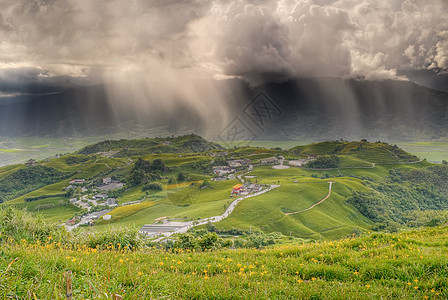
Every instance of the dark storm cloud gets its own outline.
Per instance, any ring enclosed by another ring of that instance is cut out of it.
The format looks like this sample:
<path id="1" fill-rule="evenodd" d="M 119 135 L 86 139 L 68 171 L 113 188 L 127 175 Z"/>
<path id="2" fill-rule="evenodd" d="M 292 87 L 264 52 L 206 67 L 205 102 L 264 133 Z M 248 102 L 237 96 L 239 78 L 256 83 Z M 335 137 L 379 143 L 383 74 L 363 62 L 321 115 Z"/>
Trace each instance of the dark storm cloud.
<path id="1" fill-rule="evenodd" d="M 102 75 L 106 78 L 120 76 L 134 71 L 139 76 L 164 70 L 171 76 L 183 76 L 187 70 L 196 75 L 206 77 L 238 76 L 252 83 L 298 77 L 319 77 L 323 76 L 356 77 L 360 76 L 369 79 L 398 78 L 397 73 L 404 74 L 415 71 L 430 70 L 445 73 L 448 69 L 448 5 L 445 0 L 299 0 L 236 0 L 232 1 L 178 0 L 122 0 L 118 1 L 98 0 L 5 0 L 0 3 L 0 70 L 12 69 L 33 70 L 46 74 L 35 75 L 38 80 L 67 76 L 75 78 L 91 78 Z"/>
<path id="2" fill-rule="evenodd" d="M 21 94 L 36 94 L 60 92 L 69 88 L 73 88 L 82 85 L 86 85 L 95 83 L 94 80 L 89 80 L 86 78 L 80 77 L 82 78 L 61 75 L 57 76 L 50 76 L 49 72 L 47 71 L 35 68 L 14 68 L 12 69 L 6 69 L 0 70 L 0 91 L 2 91 L 2 96 Z"/>
<path id="3" fill-rule="evenodd" d="M 236 1 L 219 5 L 211 19 L 217 20 L 209 34 L 214 37 L 215 61 L 227 75 L 238 75 L 255 80 L 262 74 L 272 74 L 279 79 L 277 73 L 287 76 L 309 77 L 332 76 L 349 77 L 362 76 L 369 79 L 397 78 L 397 70 L 448 69 L 448 33 L 447 2 L 439 1 L 410 1 L 395 0 L 379 1 L 367 0 L 361 1 L 342 0 L 338 1 L 268 1 L 264 2 Z"/>

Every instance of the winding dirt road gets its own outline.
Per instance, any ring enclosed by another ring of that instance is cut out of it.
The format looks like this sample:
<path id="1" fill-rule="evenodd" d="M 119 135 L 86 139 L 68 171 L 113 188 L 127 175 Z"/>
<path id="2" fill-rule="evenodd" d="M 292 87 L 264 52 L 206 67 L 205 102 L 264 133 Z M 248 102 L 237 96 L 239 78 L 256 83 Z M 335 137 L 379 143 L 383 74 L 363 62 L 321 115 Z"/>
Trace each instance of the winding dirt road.
<path id="1" fill-rule="evenodd" d="M 294 212 L 285 213 L 285 215 L 291 215 L 303 212 L 310 210 L 316 206 L 322 203 L 326 200 L 331 196 L 332 186 L 333 183 L 336 183 L 330 181 L 329 184 L 329 191 L 327 195 L 321 200 L 316 203 L 305 209 L 300 211 Z"/>

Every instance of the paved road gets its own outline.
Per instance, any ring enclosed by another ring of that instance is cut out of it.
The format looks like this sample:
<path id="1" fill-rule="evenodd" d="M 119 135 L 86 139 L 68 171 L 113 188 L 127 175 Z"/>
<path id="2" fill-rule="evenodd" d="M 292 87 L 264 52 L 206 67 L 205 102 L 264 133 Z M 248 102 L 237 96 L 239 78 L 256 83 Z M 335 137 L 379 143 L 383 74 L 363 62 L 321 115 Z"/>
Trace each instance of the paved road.
<path id="1" fill-rule="evenodd" d="M 103 215 L 104 215 L 110 212 L 112 210 L 103 210 L 101 211 L 95 212 L 84 215 L 83 215 L 78 223 L 74 225 L 69 225 L 65 224 L 65 227 L 67 231 L 70 231 L 80 226 L 81 225 L 86 224 L 90 221 L 96 219 L 97 219 Z"/>
<path id="2" fill-rule="evenodd" d="M 273 189 L 278 187 L 281 185 L 271 185 L 270 187 L 254 194 L 248 195 L 237 199 L 233 201 L 222 215 L 211 217 L 204 219 L 193 221 L 188 222 L 184 222 L 184 226 L 181 227 L 174 231 L 170 232 L 162 233 L 160 238 L 156 239 L 155 242 L 159 241 L 176 233 L 186 233 L 189 229 L 193 227 L 207 224 L 209 222 L 213 223 L 218 222 L 228 217 L 233 211 L 238 203 L 244 200 L 244 199 L 260 195 L 272 190 Z M 162 225 L 164 226 L 169 226 L 170 224 L 169 222 Z"/>
<path id="3" fill-rule="evenodd" d="M 331 196 L 332 184 L 336 182 L 329 182 L 329 191 L 327 195 L 323 199 L 312 205 L 306 209 L 299 211 L 295 212 L 285 213 L 285 215 L 291 215 L 310 210 L 316 206 L 320 204 L 326 200 Z"/>
<path id="4" fill-rule="evenodd" d="M 250 173 L 253 169 L 253 165 L 249 164 L 251 165 L 248 165 L 248 171 L 245 172 L 239 175 L 237 175 L 237 177 L 241 182 L 243 185 L 245 182 L 245 181 L 242 177 L 245 175 Z"/>

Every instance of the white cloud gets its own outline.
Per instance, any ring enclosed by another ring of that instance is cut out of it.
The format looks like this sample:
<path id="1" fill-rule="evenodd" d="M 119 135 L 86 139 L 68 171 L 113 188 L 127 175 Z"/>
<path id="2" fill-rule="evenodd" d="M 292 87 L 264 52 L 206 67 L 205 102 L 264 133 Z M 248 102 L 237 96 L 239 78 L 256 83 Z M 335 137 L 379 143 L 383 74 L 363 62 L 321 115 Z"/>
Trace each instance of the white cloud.
<path id="1" fill-rule="evenodd" d="M 135 69 L 150 71 L 166 67 L 174 77 L 183 75 L 185 69 L 195 70 L 195 74 L 203 73 L 214 77 L 238 76 L 254 83 L 269 80 L 283 80 L 290 77 L 339 76 L 343 77 L 362 76 L 369 78 L 393 78 L 397 70 L 448 69 L 448 3 L 443 0 L 337 0 L 333 1 L 253 0 L 214 1 L 200 0 L 177 1 L 173 0 L 92 1 L 88 0 L 5 0 L 0 3 L 0 65 L 24 65 L 48 71 L 52 74 L 80 77 L 88 75 L 91 69 L 98 75 L 102 69 L 110 72 Z"/>

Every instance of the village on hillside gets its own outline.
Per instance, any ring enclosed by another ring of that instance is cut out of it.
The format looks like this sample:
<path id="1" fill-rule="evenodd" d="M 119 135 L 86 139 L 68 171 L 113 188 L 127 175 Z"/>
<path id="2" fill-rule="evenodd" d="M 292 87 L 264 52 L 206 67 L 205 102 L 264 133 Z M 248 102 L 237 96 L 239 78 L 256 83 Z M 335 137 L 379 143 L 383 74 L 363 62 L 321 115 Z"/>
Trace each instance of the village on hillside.
<path id="1" fill-rule="evenodd" d="M 128 185 L 111 177 L 103 177 L 99 182 L 89 181 L 83 178 L 74 178 L 70 180 L 64 190 L 71 194 L 69 202 L 87 212 L 82 217 L 74 217 L 65 223 L 70 227 L 82 225 L 94 225 L 93 221 L 100 217 L 107 218 L 112 218 L 108 213 L 116 207 L 140 203 L 143 200 L 135 201 L 131 201 L 120 204 L 117 200 L 114 191 L 127 189 Z M 286 160 L 281 155 L 256 159 L 229 157 L 227 151 L 208 153 L 216 159 L 211 162 L 211 180 L 216 182 L 219 181 L 234 180 L 238 179 L 241 183 L 233 186 L 229 193 L 231 198 L 243 197 L 261 192 L 265 187 L 257 183 L 257 178 L 246 174 L 253 170 L 255 166 L 271 166 L 275 168 L 301 167 L 315 157 L 311 157 L 294 160 Z M 29 160 L 26 164 L 28 166 L 33 166 L 38 163 L 33 160 Z M 219 160 L 221 165 L 216 165 L 215 160 Z M 157 221 L 168 221 L 169 217 Z"/>

